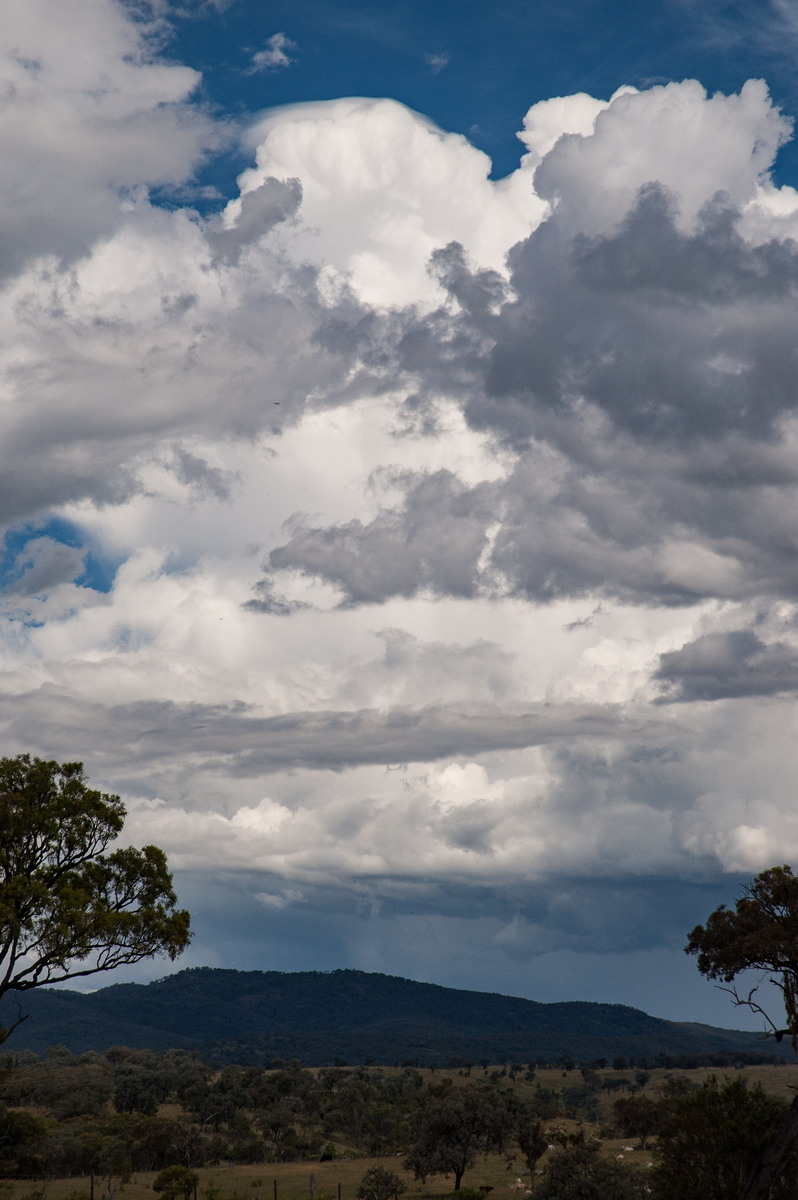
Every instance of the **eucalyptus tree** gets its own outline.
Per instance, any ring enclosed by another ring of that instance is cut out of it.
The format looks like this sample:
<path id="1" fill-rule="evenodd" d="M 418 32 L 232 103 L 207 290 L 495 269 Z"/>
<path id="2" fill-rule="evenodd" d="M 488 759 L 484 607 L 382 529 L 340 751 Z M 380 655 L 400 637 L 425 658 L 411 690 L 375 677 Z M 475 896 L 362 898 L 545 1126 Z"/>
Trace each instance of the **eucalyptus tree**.
<path id="1" fill-rule="evenodd" d="M 0 996 L 22 993 L 41 986 L 107 971 L 164 953 L 174 959 L 190 942 L 189 912 L 179 909 L 165 855 L 157 846 L 110 848 L 122 832 L 127 812 L 119 796 L 90 788 L 81 763 L 47 761 L 22 754 L 0 759 Z M 0 1027 L 0 1043 L 25 1018 L 20 1009 L 9 1029 Z"/>

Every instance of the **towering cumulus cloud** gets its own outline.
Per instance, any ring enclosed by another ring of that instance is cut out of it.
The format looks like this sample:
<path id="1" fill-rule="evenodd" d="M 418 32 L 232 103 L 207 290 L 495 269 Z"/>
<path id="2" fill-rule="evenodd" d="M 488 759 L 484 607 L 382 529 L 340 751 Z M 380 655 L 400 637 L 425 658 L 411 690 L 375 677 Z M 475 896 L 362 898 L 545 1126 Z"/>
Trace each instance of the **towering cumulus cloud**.
<path id="1" fill-rule="evenodd" d="M 0 719 L 6 751 L 84 759 L 92 779 L 125 794 L 131 840 L 152 839 L 170 851 L 199 930 L 193 961 L 242 966 L 360 966 L 527 994 L 657 1001 L 656 977 L 727 872 L 752 871 L 798 854 L 792 702 L 798 683 L 797 194 L 769 174 L 792 126 L 755 79 L 734 95 L 708 95 L 696 81 L 547 100 L 526 113 L 519 169 L 497 182 L 480 150 L 391 99 L 349 99 L 277 108 L 237 127 L 203 106 L 200 75 L 165 55 L 166 26 L 107 0 L 10 0 L 1 12 L 0 401 L 3 463 L 0 503 L 5 539 Z M 195 183 L 200 165 L 234 146 L 250 159 L 227 201 Z"/>

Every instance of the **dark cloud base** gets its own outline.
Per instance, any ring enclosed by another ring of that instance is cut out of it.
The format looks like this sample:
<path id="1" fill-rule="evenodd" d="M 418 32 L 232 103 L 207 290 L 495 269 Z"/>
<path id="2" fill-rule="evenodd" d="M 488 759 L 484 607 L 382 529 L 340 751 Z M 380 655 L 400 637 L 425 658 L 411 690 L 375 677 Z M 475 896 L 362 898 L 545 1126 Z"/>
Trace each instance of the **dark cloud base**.
<path id="1" fill-rule="evenodd" d="M 665 693 L 664 700 L 685 701 L 713 701 L 738 698 L 775 696 L 798 691 L 798 652 L 793 646 L 780 642 L 765 644 L 751 629 L 706 634 L 676 651 L 660 655 L 660 664 L 653 678 L 662 684 Z"/>
<path id="2" fill-rule="evenodd" d="M 296 712 L 268 718 L 253 716 L 251 708 L 243 703 L 228 705 L 179 704 L 165 701 L 144 701 L 104 708 L 48 685 L 34 692 L 0 698 L 0 716 L 6 744 L 30 745 L 33 713 L 41 731 L 32 735 L 35 743 L 44 735 L 53 755 L 90 756 L 99 762 L 109 753 L 119 760 L 147 763 L 171 759 L 177 746 L 194 760 L 221 761 L 232 775 L 257 776 L 298 769 L 341 770 L 365 764 L 423 763 L 574 740 L 651 733 L 657 722 L 624 717 L 615 707 L 595 705 L 531 706 L 523 711 L 462 710 L 455 707 L 414 709 Z"/>

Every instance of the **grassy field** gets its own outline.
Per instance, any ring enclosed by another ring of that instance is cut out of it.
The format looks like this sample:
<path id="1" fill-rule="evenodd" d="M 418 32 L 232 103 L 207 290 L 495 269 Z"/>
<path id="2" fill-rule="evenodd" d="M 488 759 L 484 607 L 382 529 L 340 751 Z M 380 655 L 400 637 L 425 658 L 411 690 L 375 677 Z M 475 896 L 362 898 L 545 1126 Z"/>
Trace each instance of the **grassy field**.
<path id="1" fill-rule="evenodd" d="M 791 1102 L 798 1087 L 798 1062 L 775 1065 L 747 1066 L 739 1069 L 710 1067 L 687 1070 L 655 1068 L 649 1072 L 649 1079 L 642 1091 L 653 1096 L 669 1077 L 684 1077 L 699 1087 L 711 1075 L 719 1078 L 743 1075 L 751 1086 L 757 1083 L 768 1093 L 776 1095 Z M 534 1081 L 528 1082 L 519 1076 L 516 1082 L 501 1080 L 523 1097 L 533 1097 L 538 1085 L 560 1091 L 566 1086 L 582 1083 L 582 1078 L 578 1068 L 566 1073 L 559 1069 L 536 1070 Z M 625 1092 L 620 1091 L 613 1093 L 603 1089 L 598 1094 L 601 1120 L 611 1122 L 613 1101 Z M 483 1077 L 482 1069 L 473 1069 L 469 1080 L 451 1071 L 436 1071 L 435 1079 L 450 1074 L 456 1084 L 478 1080 Z M 635 1081 L 635 1069 L 620 1071 L 605 1069 L 595 1072 L 601 1080 L 623 1077 Z M 429 1070 L 421 1070 L 426 1081 L 430 1077 Z"/>
<path id="2" fill-rule="evenodd" d="M 378 1158 L 342 1159 L 331 1162 L 228 1166 L 198 1169 L 198 1200 L 275 1200 L 312 1200 L 311 1177 L 315 1179 L 315 1200 L 349 1200 L 353 1200 L 364 1173 L 371 1166 L 380 1165 L 396 1173 L 406 1182 L 408 1199 L 429 1197 L 448 1196 L 452 1188 L 451 1179 L 439 1178 L 428 1180 L 424 1186 L 402 1169 L 400 1157 Z M 516 1173 L 507 1169 L 503 1159 L 492 1156 L 477 1165 L 464 1179 L 463 1187 L 491 1186 L 499 1197 L 510 1199 Z M 89 1178 L 53 1180 L 47 1187 L 47 1200 L 89 1200 Z M 119 1185 L 114 1181 L 116 1200 L 155 1200 L 151 1187 L 155 1173 L 136 1173 L 127 1184 Z M 39 1185 L 28 1181 L 16 1181 L 3 1186 L 4 1200 L 18 1200 L 40 1194 Z M 107 1183 L 95 1178 L 95 1200 L 101 1200 Z"/>

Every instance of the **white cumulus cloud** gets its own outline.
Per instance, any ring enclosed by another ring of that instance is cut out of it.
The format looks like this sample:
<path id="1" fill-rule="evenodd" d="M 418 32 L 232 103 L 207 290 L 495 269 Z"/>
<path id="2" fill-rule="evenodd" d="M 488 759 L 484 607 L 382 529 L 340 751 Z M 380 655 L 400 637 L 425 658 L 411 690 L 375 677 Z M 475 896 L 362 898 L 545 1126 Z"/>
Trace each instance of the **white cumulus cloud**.
<path id="1" fill-rule="evenodd" d="M 6 748 L 86 761 L 91 779 L 128 799 L 130 837 L 167 848 L 209 929 L 243 911 L 233 965 L 251 965 L 276 921 L 282 943 L 318 947 L 383 970 L 389 934 L 399 969 L 423 971 L 477 939 L 496 970 L 533 960 L 568 973 L 568 956 L 671 952 L 722 875 L 765 868 L 795 842 L 793 700 L 798 683 L 796 324 L 798 203 L 768 172 L 791 127 L 760 81 L 711 97 L 697 81 L 552 99 L 530 107 L 521 136 L 528 152 L 518 170 L 496 182 L 484 153 L 393 100 L 349 98 L 270 110 L 254 119 L 243 140 L 251 159 L 223 213 L 203 216 L 178 198 L 199 162 L 232 136 L 197 100 L 198 73 L 161 57 L 154 29 L 109 0 L 11 0 L 0 14 L 0 195 L 0 438 L 0 515 L 7 538 L 0 630 L 0 726 Z M 291 42 L 275 33 L 254 66 L 287 67 Z"/>

